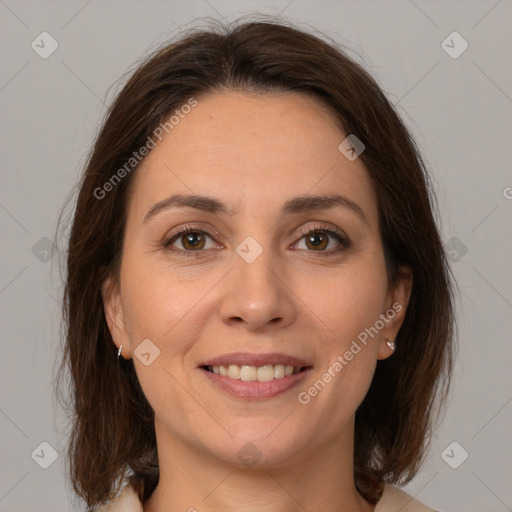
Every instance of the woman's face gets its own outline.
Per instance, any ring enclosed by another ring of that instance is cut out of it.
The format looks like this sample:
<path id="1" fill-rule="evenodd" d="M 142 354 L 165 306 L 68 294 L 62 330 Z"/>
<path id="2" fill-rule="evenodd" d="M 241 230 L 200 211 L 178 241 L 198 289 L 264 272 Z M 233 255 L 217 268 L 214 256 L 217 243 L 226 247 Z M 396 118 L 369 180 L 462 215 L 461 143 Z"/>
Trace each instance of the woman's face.
<path id="1" fill-rule="evenodd" d="M 229 91 L 198 98 L 196 106 L 183 116 L 149 154 L 135 175 L 129 202 L 119 286 L 107 281 L 104 291 L 107 318 L 116 346 L 123 345 L 123 358 L 133 358 L 140 384 L 155 413 L 158 444 L 200 450 L 228 463 L 274 465 L 288 463 L 330 447 L 352 443 L 353 416 L 369 388 L 377 361 L 393 354 L 385 339 L 394 340 L 404 318 L 412 277 L 405 272 L 396 289 L 389 290 L 378 221 L 377 198 L 361 159 L 350 160 L 337 148 L 345 138 L 329 112 L 313 98 L 295 93 L 246 95 Z"/>

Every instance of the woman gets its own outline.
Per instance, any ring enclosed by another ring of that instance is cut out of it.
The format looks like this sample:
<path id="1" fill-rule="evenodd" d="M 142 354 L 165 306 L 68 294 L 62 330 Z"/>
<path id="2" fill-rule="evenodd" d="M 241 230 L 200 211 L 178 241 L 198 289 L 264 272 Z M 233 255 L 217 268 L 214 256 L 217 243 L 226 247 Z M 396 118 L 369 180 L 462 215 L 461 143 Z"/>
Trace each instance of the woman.
<path id="1" fill-rule="evenodd" d="M 410 481 L 420 467 L 437 414 L 446 397 L 452 368 L 454 327 L 452 283 L 432 209 L 435 199 L 420 155 L 409 133 L 373 79 L 340 49 L 296 28 L 271 22 L 251 22 L 209 31 L 195 30 L 161 49 L 140 65 L 114 101 L 92 151 L 81 182 L 69 243 L 65 297 L 67 336 L 63 367 L 70 370 L 73 395 L 73 426 L 69 451 L 70 473 L 75 491 L 92 507 L 105 511 L 255 510 L 432 511 L 396 487 Z"/>

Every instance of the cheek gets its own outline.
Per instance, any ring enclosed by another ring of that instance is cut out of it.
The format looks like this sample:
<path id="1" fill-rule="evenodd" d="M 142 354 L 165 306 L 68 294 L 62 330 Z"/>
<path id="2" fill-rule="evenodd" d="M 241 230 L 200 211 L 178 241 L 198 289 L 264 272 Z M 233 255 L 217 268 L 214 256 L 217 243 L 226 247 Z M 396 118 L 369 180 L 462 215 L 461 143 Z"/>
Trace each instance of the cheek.
<path id="1" fill-rule="evenodd" d="M 300 293 L 312 314 L 305 310 L 311 321 L 316 323 L 321 334 L 318 341 L 322 348 L 317 379 L 309 389 L 302 389 L 308 395 L 303 395 L 304 400 L 311 400 L 316 414 L 323 416 L 323 423 L 334 435 L 340 423 L 346 422 L 363 400 L 370 386 L 377 362 L 379 332 L 373 330 L 381 315 L 387 288 L 387 279 L 384 266 L 376 259 L 371 262 L 363 260 L 363 264 L 345 268 L 341 267 L 337 273 L 332 273 L 328 279 L 315 279 L 316 285 L 312 286 L 313 280 L 309 278 L 302 281 Z"/>
<path id="2" fill-rule="evenodd" d="M 197 324 L 183 321 L 196 307 L 200 307 L 200 299 L 215 282 L 213 276 L 205 276 L 201 279 L 188 279 L 186 273 L 170 269 L 162 265 L 154 265 L 149 261 L 137 261 L 133 258 L 126 260 L 122 277 L 122 286 L 123 306 L 126 326 L 133 343 L 138 343 L 138 339 L 150 338 L 154 339 L 155 343 L 163 343 L 167 339 L 178 339 L 174 333 L 187 325 L 192 328 Z"/>
<path id="3" fill-rule="evenodd" d="M 367 329 L 374 325 L 383 311 L 387 287 L 387 280 L 384 269 L 376 262 L 370 265 L 348 266 L 321 279 L 306 277 L 302 280 L 298 294 L 313 314 L 312 318 L 316 320 L 323 332 L 342 350 Z"/>

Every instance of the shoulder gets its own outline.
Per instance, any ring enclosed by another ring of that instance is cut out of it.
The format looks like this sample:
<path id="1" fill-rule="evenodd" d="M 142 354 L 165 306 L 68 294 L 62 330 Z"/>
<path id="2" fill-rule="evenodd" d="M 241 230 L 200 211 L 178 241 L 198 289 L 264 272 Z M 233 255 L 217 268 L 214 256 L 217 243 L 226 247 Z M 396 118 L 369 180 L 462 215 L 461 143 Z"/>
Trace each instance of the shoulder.
<path id="1" fill-rule="evenodd" d="M 116 498 L 107 504 L 100 507 L 96 512 L 143 512 L 142 504 L 134 491 L 130 486 L 126 485 L 123 488 Z"/>
<path id="2" fill-rule="evenodd" d="M 386 485 L 382 496 L 375 508 L 375 512 L 394 512 L 398 510 L 402 512 L 436 512 L 435 510 L 422 504 L 404 491 L 396 487 L 390 485 Z"/>

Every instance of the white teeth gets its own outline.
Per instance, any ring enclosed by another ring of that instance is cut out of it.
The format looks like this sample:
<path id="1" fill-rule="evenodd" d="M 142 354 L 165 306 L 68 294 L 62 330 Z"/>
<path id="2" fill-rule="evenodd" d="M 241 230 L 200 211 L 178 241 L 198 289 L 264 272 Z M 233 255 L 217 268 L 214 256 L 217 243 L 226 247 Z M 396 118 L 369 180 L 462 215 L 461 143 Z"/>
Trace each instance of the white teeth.
<path id="1" fill-rule="evenodd" d="M 280 364 L 275 365 L 254 366 L 231 364 L 227 366 L 210 366 L 209 369 L 215 374 L 228 377 L 232 379 L 246 381 L 254 381 L 265 382 L 291 375 L 300 371 L 300 368 L 294 368 L 293 366 Z"/>
<path id="2" fill-rule="evenodd" d="M 257 377 L 257 368 L 252 366 L 245 366 L 245 365 L 240 367 L 240 380 L 245 381 L 255 381 Z"/>
<path id="3" fill-rule="evenodd" d="M 258 367 L 257 372 L 257 380 L 261 382 L 274 380 L 276 373 L 274 367 L 271 365 L 266 365 L 264 366 Z"/>
<path id="4" fill-rule="evenodd" d="M 233 365 L 229 365 L 227 375 L 232 379 L 240 379 L 240 367 L 241 366 L 232 364 Z"/>
<path id="5" fill-rule="evenodd" d="M 281 378 L 285 376 L 285 366 L 281 364 L 279 364 L 274 366 L 275 378 Z"/>

